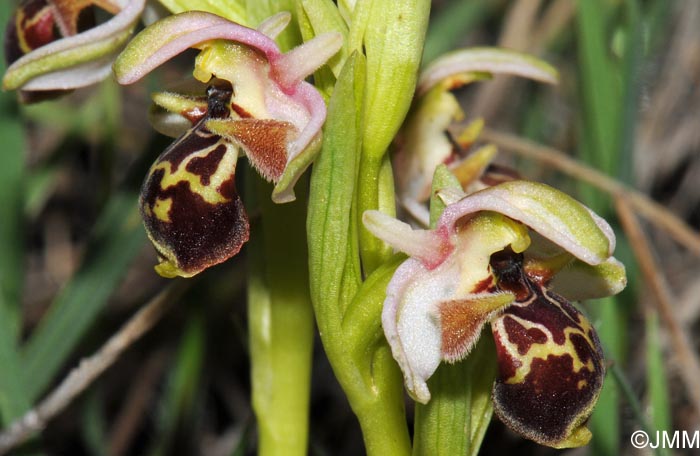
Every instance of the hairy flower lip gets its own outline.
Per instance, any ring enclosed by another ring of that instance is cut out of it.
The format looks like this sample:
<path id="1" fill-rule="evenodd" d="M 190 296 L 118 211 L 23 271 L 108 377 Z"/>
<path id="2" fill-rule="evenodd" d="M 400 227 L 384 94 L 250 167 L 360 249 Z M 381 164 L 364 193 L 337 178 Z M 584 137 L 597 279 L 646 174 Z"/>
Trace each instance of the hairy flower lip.
<path id="1" fill-rule="evenodd" d="M 362 215 L 366 228 L 376 236 L 410 256 L 396 271 L 388 285 L 382 316 L 383 327 L 394 357 L 400 365 L 409 394 L 419 402 L 426 403 L 430 398 L 427 381 L 441 361 L 453 362 L 466 356 L 484 324 L 501 314 L 517 297 L 508 290 L 498 288 L 490 264 L 491 254 L 509 248 L 518 255 L 533 248 L 532 268 L 542 268 L 541 281 L 542 286 L 550 287 L 550 279 L 565 266 L 577 274 L 563 281 L 552 280 L 553 292 L 559 287 L 567 293 L 575 293 L 583 280 L 591 279 L 592 297 L 609 296 L 624 288 L 624 267 L 611 256 L 615 243 L 614 233 L 605 221 L 573 198 L 544 184 L 513 179 L 467 195 L 457 190 L 454 195 L 446 194 L 448 204 L 432 230 L 413 230 L 406 224 L 376 211 L 367 211 Z M 531 232 L 540 233 L 535 239 L 544 238 L 534 245 L 530 237 Z M 566 268 L 561 275 L 568 276 Z"/>
<path id="2" fill-rule="evenodd" d="M 52 90 L 67 90 L 87 86 L 106 78 L 111 70 L 112 61 L 128 37 L 130 31 L 145 6 L 145 0 L 118 0 L 118 5 L 124 7 L 120 12 L 103 24 L 79 34 L 61 39 L 36 49 L 18 59 L 9 66 L 3 78 L 3 89 L 8 90 L 16 89 L 41 91 Z"/>

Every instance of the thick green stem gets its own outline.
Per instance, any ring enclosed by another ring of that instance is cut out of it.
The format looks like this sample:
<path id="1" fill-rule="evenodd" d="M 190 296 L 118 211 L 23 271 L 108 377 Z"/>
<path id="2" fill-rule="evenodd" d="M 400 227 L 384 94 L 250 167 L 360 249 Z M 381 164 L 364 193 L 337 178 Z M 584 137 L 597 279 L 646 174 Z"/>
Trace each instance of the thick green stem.
<path id="1" fill-rule="evenodd" d="M 382 340 L 375 349 L 372 362 L 373 379 L 378 383 L 372 383 L 372 390 L 358 391 L 359 395 L 351 393 L 347 388 L 348 396 L 360 423 L 364 439 L 367 455 L 388 456 L 408 456 L 411 452 L 411 443 L 406 422 L 403 395 L 403 383 L 401 373 L 391 354 L 389 346 Z"/>
<path id="2" fill-rule="evenodd" d="M 257 185 L 262 216 L 252 236 L 249 247 L 250 271 L 249 293 L 248 297 L 251 365 L 252 363 L 252 401 L 258 424 L 259 454 L 263 456 L 274 455 L 307 455 L 310 381 L 314 326 L 314 319 L 309 295 L 305 228 L 306 202 L 305 181 L 298 184 L 298 202 L 275 206 L 265 195 L 270 195 L 271 187 L 262 183 Z"/>
<path id="3" fill-rule="evenodd" d="M 381 265 L 363 284 L 359 263 L 358 238 L 358 218 L 361 196 L 356 194 L 360 166 L 362 101 L 364 90 L 364 60 L 361 54 L 354 54 L 345 65 L 331 98 L 324 136 L 323 151 L 314 166 L 309 207 L 308 231 L 312 293 L 317 322 L 324 347 L 335 374 L 360 422 L 368 455 L 406 456 L 410 454 L 410 442 L 405 417 L 401 376 L 380 331 L 380 316 L 387 283 L 398 263 Z M 377 207 L 381 179 L 382 159 L 368 165 L 372 170 L 366 201 Z"/>

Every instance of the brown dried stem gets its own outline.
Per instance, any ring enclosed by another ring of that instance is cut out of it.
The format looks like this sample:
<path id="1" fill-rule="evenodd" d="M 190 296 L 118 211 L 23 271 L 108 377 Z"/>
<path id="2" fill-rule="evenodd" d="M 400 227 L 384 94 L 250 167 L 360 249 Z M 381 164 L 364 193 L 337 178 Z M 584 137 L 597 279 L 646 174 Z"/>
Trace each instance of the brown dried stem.
<path id="1" fill-rule="evenodd" d="M 536 160 L 608 193 L 617 198 L 622 198 L 643 217 L 666 232 L 696 255 L 700 257 L 700 234 L 694 231 L 682 220 L 663 206 L 641 193 L 596 170 L 581 163 L 569 157 L 559 150 L 532 142 L 514 135 L 485 128 L 480 138 L 501 147 L 504 152 L 513 152 L 524 157 Z"/>
<path id="2" fill-rule="evenodd" d="M 664 277 L 659 271 L 652 251 L 648 241 L 639 223 L 628 202 L 623 197 L 615 197 L 615 206 L 622 226 L 627 236 L 646 282 L 656 299 L 654 301 L 658 311 L 671 336 L 671 343 L 678 360 L 677 364 L 679 369 L 681 378 L 685 384 L 689 396 L 697 413 L 700 414 L 700 364 L 693 350 L 691 340 L 685 329 L 679 322 L 672 303 L 676 301 Z"/>
<path id="3" fill-rule="evenodd" d="M 115 362 L 122 353 L 154 325 L 161 317 L 169 306 L 184 289 L 183 281 L 178 281 L 167 287 L 145 305 L 115 334 L 91 357 L 83 359 L 46 398 L 22 417 L 13 423 L 0 434 L 0 456 L 28 439 L 35 433 L 42 430 L 50 420 L 63 410 L 103 372 Z"/>

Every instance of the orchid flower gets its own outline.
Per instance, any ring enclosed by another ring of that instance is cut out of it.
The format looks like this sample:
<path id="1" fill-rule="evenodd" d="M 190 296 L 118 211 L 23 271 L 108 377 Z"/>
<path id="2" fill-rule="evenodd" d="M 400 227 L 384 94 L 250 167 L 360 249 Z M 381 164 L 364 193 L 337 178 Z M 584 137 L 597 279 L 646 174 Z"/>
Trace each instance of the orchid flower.
<path id="1" fill-rule="evenodd" d="M 294 200 L 293 186 L 318 152 L 326 110 L 324 100 L 314 87 L 303 80 L 337 52 L 342 43 L 341 35 L 336 33 L 321 35 L 286 53 L 282 53 L 272 38 L 287 25 L 290 15 L 283 12 L 263 22 L 257 30 L 242 26 L 210 13 L 188 12 L 165 18 L 151 25 L 134 38 L 115 63 L 114 70 L 120 84 L 132 84 L 161 64 L 190 47 L 195 47 L 201 50 L 195 61 L 194 78 L 208 86 L 206 95 L 156 94 L 155 103 L 173 115 L 153 117 L 165 121 L 159 128 L 172 134 L 183 133 L 154 163 L 144 183 L 141 197 L 142 213 L 148 234 L 162 261 L 155 269 L 163 276 L 191 276 L 238 253 L 249 234 L 247 217 L 235 189 L 234 178 L 239 151 L 244 152 L 250 162 L 264 178 L 276 184 L 271 198 L 278 203 Z"/>
<path id="2" fill-rule="evenodd" d="M 5 40 L 5 56 L 9 66 L 3 78 L 3 90 L 19 89 L 22 101 L 31 102 L 54 96 L 73 89 L 96 83 L 110 76 L 112 63 L 130 36 L 132 30 L 145 6 L 145 0 L 24 0 L 19 6 L 6 31 Z M 93 5 L 115 15 L 102 24 L 83 30 L 84 11 Z"/>
<path id="3" fill-rule="evenodd" d="M 468 48 L 445 54 L 428 65 L 420 75 L 413 107 L 399 134 L 393 163 L 396 177 L 398 198 L 404 207 L 419 221 L 426 222 L 427 214 L 423 205 L 430 196 L 431 179 L 437 166 L 445 163 L 458 175 L 466 170 L 457 171 L 462 162 L 453 142 L 448 135 L 448 127 L 454 123 L 462 121 L 465 115 L 452 91 L 467 84 L 489 78 L 494 75 L 505 74 L 518 76 L 549 84 L 557 83 L 557 71 L 548 64 L 528 55 L 505 49 L 495 48 Z M 467 137 L 458 139 L 458 143 L 472 143 L 478 136 L 484 121 L 476 120 L 465 131 Z M 495 146 L 487 145 L 478 152 L 483 158 L 482 162 L 487 163 L 496 153 Z"/>
<path id="4" fill-rule="evenodd" d="M 569 301 L 607 296 L 621 291 L 626 283 L 624 266 L 611 256 L 616 244 L 613 231 L 604 220 L 570 197 L 544 184 L 517 180 L 499 184 L 468 195 L 448 191 L 438 195 L 448 204 L 433 230 L 413 230 L 409 225 L 376 211 L 366 211 L 362 221 L 373 234 L 410 256 L 396 271 L 388 286 L 382 317 L 383 328 L 394 357 L 402 369 L 409 394 L 420 403 L 427 403 L 431 397 L 427 382 L 441 361 L 454 362 L 466 358 L 488 322 L 496 342 L 499 373 L 492 392 L 496 414 L 513 430 L 538 443 L 555 447 L 581 446 L 591 438 L 585 425 L 602 387 L 605 368 L 599 341 L 590 323 Z"/>

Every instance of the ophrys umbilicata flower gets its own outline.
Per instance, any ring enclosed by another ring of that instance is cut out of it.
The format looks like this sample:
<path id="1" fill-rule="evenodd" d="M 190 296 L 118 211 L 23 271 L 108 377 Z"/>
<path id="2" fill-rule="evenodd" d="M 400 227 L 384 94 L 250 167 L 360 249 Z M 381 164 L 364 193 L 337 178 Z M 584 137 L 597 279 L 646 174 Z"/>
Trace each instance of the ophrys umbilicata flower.
<path id="1" fill-rule="evenodd" d="M 427 403 L 431 396 L 426 382 L 441 361 L 455 362 L 468 355 L 486 323 L 490 323 L 497 347 L 499 374 L 494 386 L 493 398 L 496 413 L 511 428 L 530 439 L 554 447 L 581 446 L 589 440 L 591 434 L 584 425 L 600 392 L 605 371 L 599 340 L 587 319 L 567 301 L 607 296 L 619 292 L 626 284 L 624 267 L 611 256 L 615 246 L 614 232 L 604 220 L 570 197 L 544 184 L 517 180 L 496 185 L 466 196 L 448 192 L 443 196 L 449 203 L 433 230 L 414 230 L 404 223 L 375 211 L 364 213 L 364 225 L 377 236 L 411 256 L 396 271 L 388 287 L 382 318 L 385 335 L 402 370 L 408 391 L 418 402 Z"/>
<path id="2" fill-rule="evenodd" d="M 24 0 L 19 5 L 5 33 L 5 58 L 9 66 L 3 78 L 3 89 L 10 90 L 18 89 L 23 101 L 27 102 L 39 100 L 98 82 L 110 76 L 112 63 L 127 41 L 145 6 L 145 0 Z M 85 21 L 94 6 L 111 13 L 113 17 L 101 24 L 91 27 L 94 23 L 86 25 Z"/>
<path id="3" fill-rule="evenodd" d="M 208 86 L 206 97 L 196 97 L 173 94 L 159 94 L 156 100 L 161 107 L 191 123 L 190 128 L 158 158 L 144 184 L 141 197 L 142 213 L 148 233 L 162 259 L 156 270 L 164 276 L 191 276 L 236 254 L 248 237 L 247 217 L 235 189 L 234 176 L 239 151 L 243 151 L 262 176 L 276 185 L 271 198 L 278 203 L 294 200 L 293 186 L 319 150 L 321 131 L 326 112 L 324 100 L 314 87 L 303 80 L 336 53 L 342 43 L 341 34 L 331 33 L 322 35 L 286 53 L 282 53 L 270 35 L 278 33 L 290 19 L 288 14 L 275 15 L 254 30 L 209 13 L 188 12 L 168 17 L 150 26 L 134 38 L 114 66 L 118 81 L 124 85 L 136 82 L 151 70 L 188 48 L 193 47 L 202 50 L 196 58 L 194 77 Z"/>

